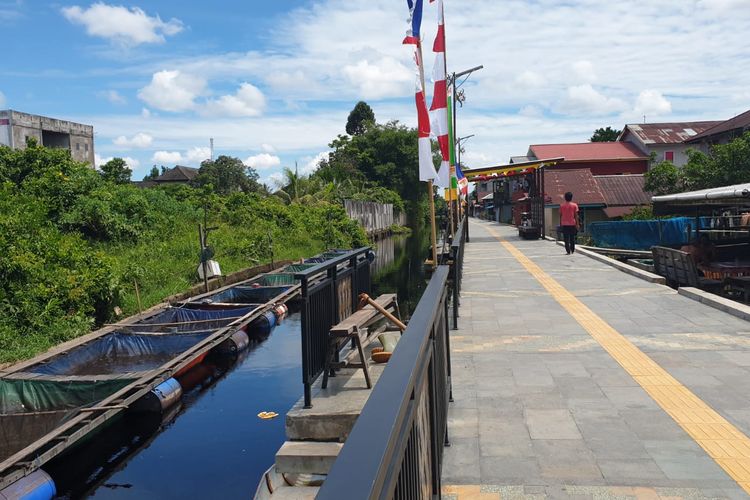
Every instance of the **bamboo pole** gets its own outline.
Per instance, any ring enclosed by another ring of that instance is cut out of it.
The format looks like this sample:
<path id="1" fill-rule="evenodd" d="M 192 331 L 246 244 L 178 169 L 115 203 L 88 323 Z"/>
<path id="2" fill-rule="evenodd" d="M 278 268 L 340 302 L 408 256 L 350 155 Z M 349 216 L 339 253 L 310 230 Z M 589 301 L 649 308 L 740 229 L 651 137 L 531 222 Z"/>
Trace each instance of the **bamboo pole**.
<path id="1" fill-rule="evenodd" d="M 370 305 L 384 316 L 396 326 L 403 332 L 406 328 L 406 325 L 370 297 L 367 293 L 363 293 L 359 295 L 360 300 L 365 302 Z"/>

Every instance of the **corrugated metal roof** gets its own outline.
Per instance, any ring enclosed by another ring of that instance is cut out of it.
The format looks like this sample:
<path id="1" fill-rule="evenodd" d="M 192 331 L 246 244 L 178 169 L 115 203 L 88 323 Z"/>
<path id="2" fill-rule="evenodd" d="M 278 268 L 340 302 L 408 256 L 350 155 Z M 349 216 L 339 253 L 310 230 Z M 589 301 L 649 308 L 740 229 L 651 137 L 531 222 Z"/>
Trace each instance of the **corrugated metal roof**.
<path id="1" fill-rule="evenodd" d="M 682 143 L 695 137 L 707 130 L 721 123 L 721 121 L 698 121 L 694 122 L 655 123 L 647 124 L 628 124 L 623 131 L 618 140 L 622 140 L 628 132 L 634 134 L 645 144 L 675 144 Z"/>
<path id="2" fill-rule="evenodd" d="M 737 129 L 745 129 L 750 128 L 750 110 L 749 110 L 735 117 L 720 123 L 706 130 L 685 142 L 693 142 L 698 141 L 707 137 Z"/>
<path id="3" fill-rule="evenodd" d="M 702 190 L 672 194 L 670 195 L 654 196 L 651 200 L 655 203 L 664 203 L 697 202 L 715 200 L 733 201 L 739 199 L 750 200 L 750 183 L 745 183 L 730 186 L 711 188 Z"/>
<path id="4" fill-rule="evenodd" d="M 573 199 L 579 206 L 592 205 L 600 206 L 605 205 L 605 200 L 599 186 L 594 177 L 591 173 L 590 169 L 572 169 L 568 170 L 545 170 L 545 193 L 550 201 L 546 204 L 558 205 L 564 202 L 564 196 L 565 192 L 569 191 L 573 193 Z"/>
<path id="5" fill-rule="evenodd" d="M 644 186 L 645 180 L 643 175 L 606 175 L 602 176 L 596 176 L 595 180 L 599 186 L 608 207 L 619 206 L 626 206 L 649 205 L 651 202 L 651 194 L 644 192 Z"/>
<path id="6" fill-rule="evenodd" d="M 529 156 L 533 155 L 536 158 L 540 159 L 560 157 L 564 157 L 565 162 L 586 161 L 629 160 L 640 160 L 649 159 L 634 145 L 627 142 L 587 142 L 589 143 L 557 144 L 549 144 L 531 145 L 529 149 Z"/>

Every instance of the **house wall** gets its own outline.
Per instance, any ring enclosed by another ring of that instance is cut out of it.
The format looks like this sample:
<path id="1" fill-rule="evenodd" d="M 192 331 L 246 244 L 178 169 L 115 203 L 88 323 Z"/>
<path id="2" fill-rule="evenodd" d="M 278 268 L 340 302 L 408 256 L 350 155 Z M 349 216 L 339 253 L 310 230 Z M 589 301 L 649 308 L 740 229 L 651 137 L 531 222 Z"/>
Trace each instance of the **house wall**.
<path id="1" fill-rule="evenodd" d="M 583 225 L 581 229 L 581 233 L 586 233 L 588 225 L 593 222 L 604 221 L 610 220 L 601 208 L 597 208 L 581 207 L 580 212 Z M 557 236 L 556 231 L 560 221 L 560 216 L 559 207 L 545 206 L 545 231 L 546 235 L 554 238 Z"/>
<path id="2" fill-rule="evenodd" d="M 5 144 L 18 149 L 25 149 L 27 138 L 35 138 L 39 144 L 51 147 L 63 147 L 69 150 L 73 159 L 87 163 L 94 168 L 94 135 L 92 126 L 9 110 L 0 112 L 0 120 L 8 119 L 9 124 L 5 135 L 0 127 L 0 144 Z M 44 140 L 46 134 L 48 145 Z M 3 136 L 8 138 L 3 142 Z"/>
<path id="3" fill-rule="evenodd" d="M 685 144 L 652 144 L 648 146 L 648 154 L 656 153 L 656 161 L 657 163 L 665 160 L 665 153 L 669 151 L 674 152 L 674 157 L 673 164 L 679 167 L 683 167 L 687 163 L 688 159 L 686 152 L 689 148 L 698 149 L 697 147 Z"/>
<path id="4" fill-rule="evenodd" d="M 554 169 L 583 169 L 587 168 L 591 170 L 592 175 L 607 175 L 630 174 L 642 174 L 647 172 L 648 168 L 648 160 L 636 160 L 632 161 L 620 161 L 584 162 L 566 161 L 555 166 Z"/>

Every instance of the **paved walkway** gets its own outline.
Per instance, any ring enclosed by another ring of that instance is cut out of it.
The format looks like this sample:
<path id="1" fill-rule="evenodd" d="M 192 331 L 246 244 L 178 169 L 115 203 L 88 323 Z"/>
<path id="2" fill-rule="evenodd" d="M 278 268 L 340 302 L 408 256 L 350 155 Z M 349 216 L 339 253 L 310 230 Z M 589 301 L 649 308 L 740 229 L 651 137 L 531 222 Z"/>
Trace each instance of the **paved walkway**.
<path id="1" fill-rule="evenodd" d="M 562 248 L 551 242 L 519 240 L 515 228 L 471 220 L 471 242 L 466 246 L 459 329 L 451 333 L 454 399 L 449 415 L 450 448 L 446 448 L 443 469 L 444 497 L 460 499 L 537 498 L 750 498 L 750 393 L 750 323 L 677 294 L 668 287 L 651 284 L 582 255 L 567 256 Z"/>

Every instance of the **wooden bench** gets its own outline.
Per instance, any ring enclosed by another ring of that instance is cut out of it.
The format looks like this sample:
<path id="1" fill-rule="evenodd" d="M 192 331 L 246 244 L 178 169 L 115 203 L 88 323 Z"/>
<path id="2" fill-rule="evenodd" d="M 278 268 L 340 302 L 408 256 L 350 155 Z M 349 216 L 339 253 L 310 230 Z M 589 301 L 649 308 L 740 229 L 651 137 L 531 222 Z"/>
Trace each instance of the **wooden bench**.
<path id="1" fill-rule="evenodd" d="M 671 286 L 686 286 L 695 287 L 711 291 L 720 291 L 723 287 L 723 281 L 710 279 L 703 277 L 697 267 L 691 255 L 687 252 L 667 247 L 653 246 L 652 251 L 655 272 L 665 277 Z"/>
<path id="2" fill-rule="evenodd" d="M 346 367 L 361 368 L 364 372 L 367 388 L 372 388 L 368 362 L 364 350 L 371 342 L 374 337 L 367 327 L 383 317 L 373 306 L 367 305 L 332 327 L 329 333 L 329 343 L 324 370 L 324 377 L 322 383 L 322 388 L 327 388 L 329 376 L 334 375 L 334 370 Z M 400 312 L 398 306 L 396 294 L 383 294 L 374 301 L 386 310 L 393 311 L 400 319 Z M 341 359 L 337 360 L 340 351 L 348 342 L 352 342 L 352 349 Z M 359 356 L 359 362 L 354 361 L 355 356 Z"/>

